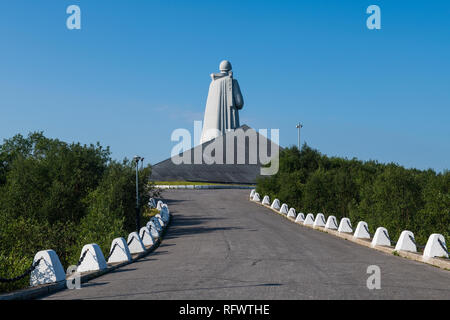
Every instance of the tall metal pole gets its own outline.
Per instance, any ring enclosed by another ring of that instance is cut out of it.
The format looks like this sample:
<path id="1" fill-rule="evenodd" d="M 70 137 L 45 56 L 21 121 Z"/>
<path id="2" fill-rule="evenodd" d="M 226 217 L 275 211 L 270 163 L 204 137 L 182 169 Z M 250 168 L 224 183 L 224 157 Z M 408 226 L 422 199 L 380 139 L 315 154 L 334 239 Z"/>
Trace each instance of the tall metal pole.
<path id="1" fill-rule="evenodd" d="M 296 127 L 298 130 L 298 148 L 300 152 L 301 149 L 300 133 L 300 131 L 303 126 L 301 123 L 298 123 Z"/>
<path id="2" fill-rule="evenodd" d="M 138 171 L 139 167 L 139 162 L 141 159 L 141 157 L 135 155 L 134 160 L 136 164 L 136 230 L 139 234 L 140 226 L 140 218 L 139 191 Z"/>

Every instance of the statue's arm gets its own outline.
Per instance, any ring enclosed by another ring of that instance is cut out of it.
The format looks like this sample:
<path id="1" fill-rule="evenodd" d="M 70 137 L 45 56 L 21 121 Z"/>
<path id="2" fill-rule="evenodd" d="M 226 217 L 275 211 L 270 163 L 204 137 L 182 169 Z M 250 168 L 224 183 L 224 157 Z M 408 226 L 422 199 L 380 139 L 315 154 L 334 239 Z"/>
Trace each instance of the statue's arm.
<path id="1" fill-rule="evenodd" d="M 237 109 L 242 109 L 244 105 L 244 103 L 243 96 L 242 96 L 238 82 L 238 81 L 233 79 L 233 94 L 234 104 Z"/>

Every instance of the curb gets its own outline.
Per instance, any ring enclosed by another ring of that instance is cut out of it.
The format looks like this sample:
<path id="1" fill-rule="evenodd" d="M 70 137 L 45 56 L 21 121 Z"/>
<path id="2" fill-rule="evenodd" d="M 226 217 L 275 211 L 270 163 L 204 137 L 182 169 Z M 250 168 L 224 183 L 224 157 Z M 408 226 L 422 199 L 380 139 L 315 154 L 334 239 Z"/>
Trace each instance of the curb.
<path id="1" fill-rule="evenodd" d="M 5 294 L 0 295 L 0 301 L 11 300 L 27 300 L 36 299 L 67 289 L 65 281 L 55 283 L 42 285 L 36 287 L 28 288 Z M 135 254 L 130 261 L 123 262 L 116 264 L 108 264 L 107 269 L 83 273 L 81 274 L 80 279 L 81 284 L 85 283 L 91 280 L 116 270 L 120 268 L 133 263 L 147 256 L 153 252 L 159 247 L 166 232 L 170 227 L 173 216 L 172 214 L 167 227 L 163 231 L 160 238 L 152 246 L 146 247 L 146 251 L 139 254 Z M 66 280 L 73 278 L 73 276 L 68 276 Z"/>
<path id="2" fill-rule="evenodd" d="M 354 238 L 352 234 L 344 233 L 340 233 L 336 230 L 326 229 L 323 227 L 315 227 L 298 223 L 295 223 L 295 220 L 285 215 L 280 213 L 276 210 L 267 205 L 262 204 L 262 203 L 250 200 L 250 201 L 266 208 L 274 212 L 297 225 L 303 227 L 324 232 L 339 238 L 347 240 L 372 249 L 386 253 L 392 255 L 397 255 L 404 258 L 415 261 L 431 265 L 442 269 L 446 271 L 450 271 L 450 260 L 438 258 L 433 258 L 425 259 L 421 254 L 412 252 L 402 251 L 396 251 L 395 247 L 379 246 L 372 247 L 371 241 L 366 240 L 362 239 Z"/>

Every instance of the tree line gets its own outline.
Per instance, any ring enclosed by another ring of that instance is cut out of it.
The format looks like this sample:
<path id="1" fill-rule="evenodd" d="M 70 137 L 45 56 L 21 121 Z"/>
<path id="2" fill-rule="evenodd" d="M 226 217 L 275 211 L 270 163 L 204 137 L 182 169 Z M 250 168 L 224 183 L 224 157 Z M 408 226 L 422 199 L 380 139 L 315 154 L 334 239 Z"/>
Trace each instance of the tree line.
<path id="1" fill-rule="evenodd" d="M 135 229 L 136 181 L 135 165 L 131 160 L 116 161 L 111 159 L 111 149 L 102 147 L 99 143 L 95 145 L 82 145 L 78 143 L 69 143 L 45 137 L 42 132 L 34 132 L 25 137 L 20 134 L 4 141 L 0 146 L 0 277 L 9 278 L 21 273 L 30 266 L 35 255 L 39 250 L 54 249 L 66 269 L 69 265 L 76 265 L 83 245 L 96 242 L 102 249 L 105 256 L 109 253 L 111 242 L 116 237 L 125 236 Z M 148 181 L 151 173 L 151 166 L 145 166 L 139 173 L 139 186 L 142 204 L 147 204 L 150 196 L 154 191 Z M 0 284 L 0 291 L 7 291 L 27 286 L 29 278 L 10 284 Z"/>
<path id="2" fill-rule="evenodd" d="M 446 170 L 440 174 L 430 169 L 428 170 L 407 169 L 395 163 L 383 164 L 376 161 L 364 161 L 326 156 L 304 143 L 300 152 L 297 147 L 283 149 L 280 153 L 280 165 L 278 174 L 268 177 L 259 177 L 256 189 L 261 196 L 269 195 L 272 200 L 276 198 L 303 213 L 323 213 L 327 215 L 334 215 L 338 218 L 347 217 L 355 224 L 360 221 L 366 221 L 372 234 L 381 226 L 387 228 L 391 238 L 396 242 L 402 230 L 409 230 L 413 232 L 418 243 L 424 245 L 431 233 L 441 233 L 450 242 L 450 172 Z"/>

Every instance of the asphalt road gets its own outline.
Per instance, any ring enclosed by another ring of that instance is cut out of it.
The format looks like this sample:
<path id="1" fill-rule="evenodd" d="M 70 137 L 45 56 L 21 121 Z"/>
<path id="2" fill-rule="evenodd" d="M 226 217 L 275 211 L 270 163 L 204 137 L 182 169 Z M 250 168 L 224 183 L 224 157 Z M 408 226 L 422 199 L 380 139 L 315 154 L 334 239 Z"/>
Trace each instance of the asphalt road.
<path id="1" fill-rule="evenodd" d="M 172 223 L 161 245 L 154 253 L 139 261 L 86 283 L 80 290 L 65 290 L 47 297 L 46 299 L 213 299 L 436 299 L 450 299 L 450 272 L 417 262 L 387 254 L 314 230 L 297 225 L 271 211 L 248 200 L 249 190 L 168 190 L 163 193 L 173 215 Z M 369 290 L 366 285 L 368 265 L 378 265 L 381 270 L 381 290 Z"/>

